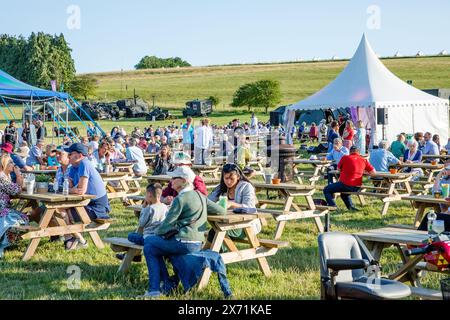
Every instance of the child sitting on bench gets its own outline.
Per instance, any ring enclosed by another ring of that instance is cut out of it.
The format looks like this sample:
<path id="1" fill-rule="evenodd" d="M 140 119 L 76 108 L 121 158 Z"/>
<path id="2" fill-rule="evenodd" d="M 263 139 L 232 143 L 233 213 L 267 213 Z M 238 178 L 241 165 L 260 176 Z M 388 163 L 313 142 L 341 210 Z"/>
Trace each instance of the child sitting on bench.
<path id="1" fill-rule="evenodd" d="M 139 221 L 139 225 L 137 231 L 129 234 L 128 239 L 129 241 L 139 245 L 144 245 L 144 239 L 151 235 L 155 235 L 155 231 L 159 226 L 166 216 L 168 209 L 166 205 L 160 202 L 162 191 L 162 186 L 158 183 L 147 185 L 145 199 L 143 203 L 143 208 L 140 214 Z M 117 259 L 123 260 L 125 254 L 116 254 Z M 133 260 L 138 262 L 142 260 L 142 256 L 135 256 Z"/>

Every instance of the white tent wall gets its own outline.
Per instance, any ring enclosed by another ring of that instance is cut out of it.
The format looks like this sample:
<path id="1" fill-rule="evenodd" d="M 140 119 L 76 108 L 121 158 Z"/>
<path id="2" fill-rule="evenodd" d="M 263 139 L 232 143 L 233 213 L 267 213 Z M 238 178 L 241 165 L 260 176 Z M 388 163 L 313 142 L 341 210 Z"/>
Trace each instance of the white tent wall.
<path id="1" fill-rule="evenodd" d="M 385 135 L 384 139 L 389 141 L 390 143 L 396 140 L 398 134 L 402 132 L 409 133 L 414 133 L 413 126 L 413 110 L 410 106 L 406 106 L 402 107 L 398 107 L 386 108 L 388 117 L 387 118 L 388 123 L 385 127 Z M 383 125 L 377 125 L 377 139 L 373 142 L 376 144 L 383 139 L 382 131 Z"/>
<path id="2" fill-rule="evenodd" d="M 433 134 L 439 134 L 441 144 L 445 145 L 447 140 L 449 136 L 449 121 L 448 106 L 444 104 L 430 106 L 428 105 L 418 105 L 414 106 L 414 117 L 413 121 L 414 125 L 414 132 L 429 132 Z"/>

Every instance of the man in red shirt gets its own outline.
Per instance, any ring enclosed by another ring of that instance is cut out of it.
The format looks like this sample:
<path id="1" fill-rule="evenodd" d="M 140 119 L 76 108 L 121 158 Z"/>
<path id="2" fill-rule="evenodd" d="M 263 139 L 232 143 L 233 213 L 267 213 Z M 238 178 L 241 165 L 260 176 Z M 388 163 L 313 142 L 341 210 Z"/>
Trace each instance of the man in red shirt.
<path id="1" fill-rule="evenodd" d="M 167 205 L 171 205 L 174 198 L 178 196 L 178 192 L 173 189 L 171 181 L 168 185 L 162 192 L 161 202 Z M 177 166 L 192 166 L 191 157 L 187 153 L 183 152 L 176 152 L 173 157 L 173 164 Z M 209 194 L 207 190 L 206 185 L 203 180 L 200 176 L 196 175 L 193 183 L 194 189 L 198 191 L 206 196 Z"/>
<path id="2" fill-rule="evenodd" d="M 337 207 L 334 198 L 334 194 L 340 192 L 358 192 L 362 184 L 362 178 L 365 172 L 372 176 L 376 173 L 376 171 L 367 159 L 362 158 L 359 153 L 359 149 L 355 146 L 352 146 L 350 150 L 350 154 L 343 156 L 338 164 L 338 168 L 340 171 L 340 177 L 338 182 L 330 184 L 324 188 L 323 192 L 327 202 L 328 206 Z M 348 209 L 354 211 L 358 211 L 358 209 L 354 207 L 350 195 L 341 193 L 341 197 Z"/>

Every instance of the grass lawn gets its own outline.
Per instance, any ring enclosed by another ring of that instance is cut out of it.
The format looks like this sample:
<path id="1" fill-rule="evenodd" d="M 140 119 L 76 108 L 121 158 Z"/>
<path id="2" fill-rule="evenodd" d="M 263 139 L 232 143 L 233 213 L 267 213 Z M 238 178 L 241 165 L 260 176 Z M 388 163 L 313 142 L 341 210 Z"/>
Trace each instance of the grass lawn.
<path id="1" fill-rule="evenodd" d="M 4 259 L 0 261 L 0 296 L 4 299 L 133 299 L 144 292 L 147 286 L 147 271 L 145 263 L 133 263 L 129 274 L 124 276 L 115 274 L 120 262 L 114 257 L 114 252 L 108 247 L 102 250 L 97 249 L 89 239 L 89 248 L 65 253 L 62 243 L 50 243 L 47 239 L 43 239 L 33 258 L 27 262 L 22 262 L 21 258 L 27 243 L 23 242 L 7 251 Z M 281 238 L 290 242 L 291 247 L 280 249 L 276 255 L 268 258 L 273 274 L 271 278 L 264 277 L 255 261 L 236 263 L 227 266 L 227 272 L 234 295 L 237 299 L 319 299 L 320 293 L 319 259 L 317 244 L 318 233 L 312 219 L 299 222 L 289 221 Z M 332 215 L 332 231 L 354 232 L 381 227 L 396 223 L 412 225 L 415 213 L 408 202 L 398 202 L 391 204 L 388 215 L 384 217 L 380 216 L 381 201 L 374 199 L 368 199 L 368 205 L 362 208 L 362 212 L 352 213 L 343 210 Z M 108 230 L 99 233 L 102 238 L 116 236 L 124 237 L 136 227 L 137 221 L 132 211 L 124 208 L 120 201 L 115 200 L 112 204 L 112 217 L 117 219 Z M 194 292 L 184 295 L 180 292 L 176 295 L 165 299 L 221 299 L 222 295 L 216 277 L 212 276 L 207 288 L 201 292 Z M 383 253 L 382 264 L 384 273 L 392 272 L 401 261 L 395 249 L 388 249 Z M 72 266 L 78 266 L 81 271 L 81 289 L 68 289 L 68 268 Z M 422 280 L 423 285 L 438 290 L 438 281 L 442 276 L 429 273 Z M 269 227 L 263 230 L 259 238 L 272 239 L 276 228 L 274 220 L 269 220 Z M 338 203 L 340 208 L 346 208 L 340 199 Z M 324 198 L 318 191 L 314 197 Z"/>

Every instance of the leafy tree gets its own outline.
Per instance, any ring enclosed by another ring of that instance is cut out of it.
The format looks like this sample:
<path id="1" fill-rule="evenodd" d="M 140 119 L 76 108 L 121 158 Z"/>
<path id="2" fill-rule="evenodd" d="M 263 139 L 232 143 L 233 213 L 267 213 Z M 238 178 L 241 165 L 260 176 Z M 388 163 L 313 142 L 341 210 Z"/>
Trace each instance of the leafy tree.
<path id="1" fill-rule="evenodd" d="M 270 80 L 262 80 L 252 83 L 245 84 L 238 89 L 234 94 L 231 106 L 236 107 L 247 106 L 249 111 L 251 111 L 251 108 L 264 108 L 266 115 L 269 108 L 275 107 L 281 100 L 281 94 L 280 85 L 278 81 Z"/>
<path id="2" fill-rule="evenodd" d="M 164 68 L 187 67 L 192 66 L 187 62 L 178 57 L 163 59 L 165 58 L 159 58 L 155 56 L 146 56 L 141 59 L 141 60 L 135 67 L 135 69 L 139 70 L 140 69 L 149 69 Z"/>
<path id="3" fill-rule="evenodd" d="M 88 76 L 84 75 L 82 76 L 78 76 L 72 81 L 70 85 L 71 89 L 70 91 L 73 96 L 77 98 L 84 98 L 84 100 L 86 100 L 91 96 L 96 96 L 96 94 L 98 87 L 98 82 L 95 78 Z"/>
<path id="4" fill-rule="evenodd" d="M 70 89 L 70 84 L 75 76 L 75 69 L 74 62 L 71 56 L 71 50 L 64 37 L 63 34 L 53 36 L 42 32 L 37 33 L 32 33 L 27 39 L 22 36 L 16 37 L 4 34 L 0 36 L 0 68 L 18 79 L 36 86 L 46 88 L 50 88 L 50 80 L 56 80 L 59 85 L 64 84 L 66 89 Z"/>
<path id="5" fill-rule="evenodd" d="M 220 102 L 220 98 L 217 96 L 213 96 L 215 95 L 211 96 L 206 100 L 210 100 L 211 101 L 213 106 L 218 106 Z"/>

